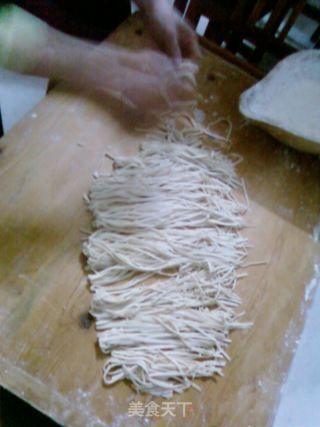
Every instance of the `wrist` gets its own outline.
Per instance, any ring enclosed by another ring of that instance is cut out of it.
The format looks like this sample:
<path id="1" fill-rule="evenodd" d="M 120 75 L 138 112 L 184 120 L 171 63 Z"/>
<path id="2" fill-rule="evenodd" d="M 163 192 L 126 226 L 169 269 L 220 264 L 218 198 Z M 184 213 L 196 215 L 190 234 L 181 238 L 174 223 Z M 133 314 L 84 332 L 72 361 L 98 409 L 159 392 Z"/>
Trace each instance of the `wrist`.
<path id="1" fill-rule="evenodd" d="M 83 71 L 86 68 L 87 58 L 94 47 L 92 43 L 66 35 L 50 28 L 50 31 L 47 44 L 44 51 L 41 55 L 42 60 L 39 64 L 37 71 L 40 73 L 56 80 L 63 80 L 75 85 L 81 82 Z"/>

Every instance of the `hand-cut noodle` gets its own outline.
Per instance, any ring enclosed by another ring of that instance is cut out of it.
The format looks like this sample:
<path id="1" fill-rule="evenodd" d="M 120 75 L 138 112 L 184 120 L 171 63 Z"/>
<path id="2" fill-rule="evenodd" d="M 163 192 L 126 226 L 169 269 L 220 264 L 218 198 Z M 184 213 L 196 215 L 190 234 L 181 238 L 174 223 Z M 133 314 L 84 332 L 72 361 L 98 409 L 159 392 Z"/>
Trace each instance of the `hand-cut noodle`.
<path id="1" fill-rule="evenodd" d="M 95 316 L 100 348 L 107 356 L 104 372 L 104 382 L 111 384 L 123 379 L 129 379 L 137 390 L 169 398 L 176 392 L 182 392 L 190 387 L 199 388 L 195 381 L 196 377 L 210 377 L 215 374 L 221 375 L 228 357 L 225 348 L 230 342 L 230 330 L 247 328 L 250 324 L 241 322 L 235 310 L 241 302 L 234 290 L 237 281 L 241 276 L 237 271 L 246 255 L 248 243 L 238 232 L 244 226 L 243 217 L 247 207 L 236 196 L 237 190 L 243 190 L 247 202 L 244 184 L 237 178 L 234 168 L 239 159 L 231 156 L 227 158 L 218 151 L 201 146 L 203 135 L 211 136 L 218 144 L 226 139 L 199 125 L 188 115 L 164 116 L 163 126 L 147 136 L 147 141 L 136 156 L 128 158 L 114 158 L 114 173 L 98 175 L 86 200 L 94 218 L 95 230 L 84 244 L 83 251 L 87 257 L 93 299 L 91 313 Z"/>

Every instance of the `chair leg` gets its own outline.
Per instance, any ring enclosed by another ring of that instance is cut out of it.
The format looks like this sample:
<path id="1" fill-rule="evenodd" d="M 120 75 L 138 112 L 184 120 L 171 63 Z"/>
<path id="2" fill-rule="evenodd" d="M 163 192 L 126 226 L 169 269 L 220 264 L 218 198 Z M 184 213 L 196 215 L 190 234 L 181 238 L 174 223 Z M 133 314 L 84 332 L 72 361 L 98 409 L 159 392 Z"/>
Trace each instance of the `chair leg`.
<path id="1" fill-rule="evenodd" d="M 223 41 L 224 41 L 226 36 L 225 31 L 225 26 L 221 23 L 210 20 L 208 26 L 204 35 L 206 37 L 210 40 L 214 40 L 214 42 L 220 46 Z"/>
<path id="2" fill-rule="evenodd" d="M 0 139 L 4 134 L 3 125 L 1 111 L 1 107 L 0 109 Z"/>
<path id="3" fill-rule="evenodd" d="M 198 6 L 197 1 L 190 1 L 186 16 L 188 20 L 194 28 L 196 28 L 198 23 L 201 16 L 201 13 Z"/>
<path id="4" fill-rule="evenodd" d="M 311 41 L 319 45 L 320 39 L 320 25 L 319 25 L 312 35 L 311 37 Z"/>
<path id="5" fill-rule="evenodd" d="M 188 0 L 176 0 L 174 3 L 174 5 L 181 13 L 182 14 L 184 13 L 188 2 Z"/>

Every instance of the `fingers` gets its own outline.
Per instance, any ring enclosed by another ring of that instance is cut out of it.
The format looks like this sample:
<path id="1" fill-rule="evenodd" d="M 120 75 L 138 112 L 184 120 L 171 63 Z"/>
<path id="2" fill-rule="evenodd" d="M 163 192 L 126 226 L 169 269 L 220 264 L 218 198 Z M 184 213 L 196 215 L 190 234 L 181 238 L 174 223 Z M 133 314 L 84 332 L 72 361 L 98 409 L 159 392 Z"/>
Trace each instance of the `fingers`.
<path id="1" fill-rule="evenodd" d="M 165 85 L 157 76 L 148 75 L 138 72 L 130 72 L 130 80 L 124 86 L 122 90 L 123 97 L 131 102 L 139 111 L 146 112 L 160 111 L 168 109 L 170 105 L 170 102 Z"/>
<path id="2" fill-rule="evenodd" d="M 147 112 L 152 113 L 167 110 L 171 108 L 176 108 L 177 105 L 182 106 L 188 104 L 194 99 L 195 95 L 192 85 L 183 81 L 177 73 L 171 73 L 164 76 L 160 76 L 141 73 L 140 71 L 125 69 L 121 76 L 121 86 L 116 89 L 121 92 L 121 100 L 127 104 L 130 103 L 130 106 L 141 112 Z"/>
<path id="3" fill-rule="evenodd" d="M 161 45 L 161 49 L 177 64 L 181 63 L 181 60 L 187 58 L 196 61 L 201 57 L 201 53 L 196 34 L 192 28 L 185 22 L 178 17 L 177 16 L 174 28 L 169 30 L 167 28 L 162 35 Z"/>
<path id="4" fill-rule="evenodd" d="M 99 52 L 91 63 L 91 86 L 95 91 L 108 94 L 120 101 L 131 109 L 142 113 L 147 112 L 156 112 L 176 108 L 177 105 L 181 106 L 195 98 L 194 89 L 194 81 L 187 76 L 194 75 L 196 66 L 194 64 L 182 62 L 178 66 L 166 55 L 149 50 L 130 52 L 124 49 L 110 59 L 109 55 L 103 55 L 103 51 Z"/>
<path id="5" fill-rule="evenodd" d="M 179 66 L 177 72 L 179 77 L 184 83 L 188 83 L 195 90 L 197 86 L 196 75 L 199 69 L 198 65 L 193 62 L 184 60 Z"/>
<path id="6" fill-rule="evenodd" d="M 201 57 L 201 53 L 196 33 L 193 30 L 186 22 L 180 20 L 177 25 L 178 25 L 178 38 L 183 58 L 189 58 L 195 61 Z"/>
<path id="7" fill-rule="evenodd" d="M 170 58 L 172 58 L 175 63 L 175 64 L 179 64 L 181 61 L 182 57 L 178 38 L 178 35 L 176 31 L 171 32 L 173 33 L 166 33 L 163 42 L 163 49 L 167 54 Z"/>
<path id="8" fill-rule="evenodd" d="M 151 50 L 145 49 L 137 52 L 121 51 L 118 56 L 118 65 L 148 74 L 162 75 L 174 71 L 174 65 L 171 59 L 165 55 Z"/>
<path id="9" fill-rule="evenodd" d="M 171 6 L 164 9 L 162 7 L 158 7 L 154 13 L 148 19 L 147 24 L 150 28 L 152 37 L 159 49 L 171 58 L 175 63 L 179 63 L 181 60 L 181 53 L 178 35 L 176 25 L 176 17 L 172 10 Z"/>

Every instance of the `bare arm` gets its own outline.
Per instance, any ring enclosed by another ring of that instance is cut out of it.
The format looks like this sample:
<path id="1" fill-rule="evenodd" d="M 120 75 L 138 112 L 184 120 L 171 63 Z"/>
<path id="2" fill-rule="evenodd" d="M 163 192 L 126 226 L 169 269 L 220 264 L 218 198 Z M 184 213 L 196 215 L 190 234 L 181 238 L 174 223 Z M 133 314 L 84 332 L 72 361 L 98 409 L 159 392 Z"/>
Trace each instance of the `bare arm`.
<path id="1" fill-rule="evenodd" d="M 97 44 L 66 35 L 50 27 L 40 20 L 12 5 L 0 18 L 0 65 L 19 72 L 38 75 L 65 81 L 73 87 L 115 96 L 124 103 L 143 112 L 168 108 L 183 100 L 190 99 L 192 92 L 190 85 L 181 78 L 173 62 L 166 56 L 156 52 L 147 50 L 132 52 L 109 43 Z"/>
<path id="2" fill-rule="evenodd" d="M 195 33 L 188 23 L 182 20 L 180 14 L 169 4 L 168 0 L 135 0 L 135 2 L 140 8 L 144 10 L 146 17 L 146 21 L 151 31 L 151 35 L 161 50 L 166 53 L 175 60 L 179 61 L 183 58 L 188 58 L 196 61 L 200 55 L 200 51 L 196 35 Z"/>

